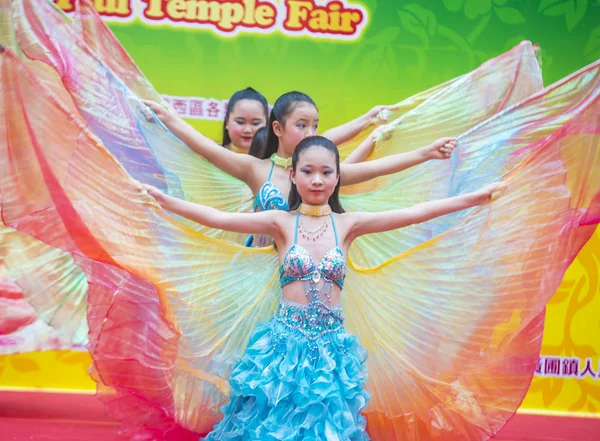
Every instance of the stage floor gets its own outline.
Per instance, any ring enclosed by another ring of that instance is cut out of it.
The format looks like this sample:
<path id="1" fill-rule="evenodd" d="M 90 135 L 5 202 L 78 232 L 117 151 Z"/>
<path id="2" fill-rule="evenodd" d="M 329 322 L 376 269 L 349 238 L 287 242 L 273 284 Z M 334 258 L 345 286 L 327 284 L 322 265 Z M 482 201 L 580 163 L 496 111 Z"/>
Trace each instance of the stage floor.
<path id="1" fill-rule="evenodd" d="M 5 441 L 109 441 L 123 439 L 118 436 L 118 424 L 104 414 L 102 405 L 92 394 L 52 393 L 48 392 L 0 391 L 0 440 Z M 504 441 L 600 441 L 600 418 L 577 418 L 561 416 L 537 415 L 518 413 L 494 439 Z"/>

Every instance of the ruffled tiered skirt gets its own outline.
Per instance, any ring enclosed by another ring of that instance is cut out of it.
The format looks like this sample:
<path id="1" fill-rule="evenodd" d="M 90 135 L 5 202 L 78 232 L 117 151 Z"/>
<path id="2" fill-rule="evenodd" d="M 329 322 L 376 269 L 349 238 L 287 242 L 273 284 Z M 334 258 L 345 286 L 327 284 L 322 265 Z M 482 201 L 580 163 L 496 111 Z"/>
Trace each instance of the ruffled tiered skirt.
<path id="1" fill-rule="evenodd" d="M 347 333 L 342 326 L 333 331 L 327 331 L 313 339 L 286 323 L 277 312 L 277 316 L 267 323 L 258 326 L 251 335 L 247 349 L 235 365 L 230 376 L 230 400 L 222 409 L 224 417 L 204 440 L 240 440 L 280 441 L 284 440 L 323 441 L 361 441 L 370 439 L 366 432 L 366 420 L 361 414 L 371 395 L 365 391 L 367 351 L 361 347 L 356 336 Z"/>

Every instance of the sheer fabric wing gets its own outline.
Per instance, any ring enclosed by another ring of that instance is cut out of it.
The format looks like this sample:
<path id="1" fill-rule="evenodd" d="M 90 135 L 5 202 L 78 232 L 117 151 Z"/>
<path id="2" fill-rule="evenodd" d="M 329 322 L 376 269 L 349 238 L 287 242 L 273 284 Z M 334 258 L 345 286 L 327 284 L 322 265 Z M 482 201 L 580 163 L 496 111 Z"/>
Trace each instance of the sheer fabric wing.
<path id="1" fill-rule="evenodd" d="M 74 263 L 71 255 L 61 250 L 53 248 L 27 235 L 0 224 L 0 264 L 2 268 L 3 290 L 2 300 L 6 307 L 1 315 L 3 324 L 0 341 L 0 352 L 4 354 L 53 349 L 82 348 L 87 341 L 86 302 L 87 282 L 83 273 Z M 9 288 L 16 287 L 16 291 Z"/>
<path id="2" fill-rule="evenodd" d="M 75 10 L 72 25 L 80 37 L 125 84 L 137 97 L 157 102 L 166 105 L 164 101 L 141 71 L 113 33 L 103 21 L 94 5 L 88 0 L 75 0 L 74 5 Z"/>
<path id="3" fill-rule="evenodd" d="M 481 144 L 491 142 L 512 153 L 498 157 L 486 155 L 477 166 L 485 168 L 501 162 L 502 176 L 461 180 L 456 192 L 477 189 L 488 181 L 501 180 L 507 184 L 505 194 L 488 205 L 474 210 L 437 236 L 371 269 L 351 268 L 343 298 L 347 329 L 359 335 L 362 343 L 369 351 L 369 390 L 374 394 L 367 410 L 369 432 L 374 439 L 433 440 L 484 440 L 494 435 L 517 409 L 528 389 L 539 354 L 543 329 L 544 307 L 558 287 L 567 268 L 600 221 L 600 78 L 600 61 L 553 87 L 483 123 L 461 137 L 461 147 L 475 153 Z"/>
<path id="4" fill-rule="evenodd" d="M 278 298 L 279 286 L 276 276 L 277 256 L 272 248 L 250 249 L 203 236 L 189 229 L 164 212 L 131 178 L 113 156 L 85 126 L 78 115 L 70 113 L 10 51 L 1 54 L 2 101 L 11 103 L 11 112 L 2 107 L 0 130 L 0 161 L 7 172 L 0 177 L 2 219 L 5 224 L 75 256 L 76 262 L 101 294 L 89 294 L 92 314 L 90 351 L 94 359 L 97 379 L 110 390 L 118 391 L 119 398 L 113 408 L 128 410 L 118 416 L 136 422 L 129 430 L 132 436 L 146 427 L 159 427 L 161 432 L 183 427 L 198 432 L 206 431 L 219 416 L 219 406 L 226 401 L 228 371 L 233 359 L 243 351 L 250 332 L 258 322 L 265 321 L 271 316 Z M 26 96 L 36 96 L 36 100 L 26 100 Z M 134 315 L 138 306 L 140 317 Z"/>
<path id="5" fill-rule="evenodd" d="M 408 151 L 428 144 L 440 137 L 451 134 L 457 136 L 542 89 L 542 80 L 534 49 L 529 42 L 523 42 L 512 50 L 484 64 L 478 69 L 464 76 L 425 102 L 401 116 L 390 125 L 389 139 L 381 140 L 376 146 L 382 157 L 404 148 Z M 421 202 L 456 194 L 457 182 L 468 179 L 492 180 L 501 176 L 502 171 L 499 167 L 504 157 L 512 152 L 507 148 L 499 148 L 498 140 L 488 140 L 470 148 L 463 146 L 459 137 L 459 144 L 450 160 L 438 161 L 432 160 L 404 172 L 378 178 L 361 185 L 365 188 L 371 185 L 371 191 L 342 197 L 343 206 L 351 211 L 378 211 L 402 208 Z M 363 266 L 376 266 L 399 252 L 410 248 L 430 238 L 452 225 L 465 214 L 461 213 L 407 228 L 360 238 L 352 247 L 350 255 L 356 264 Z M 486 157 L 494 157 L 498 160 L 485 167 L 477 166 Z M 499 136 L 508 137 L 511 133 L 508 125 Z"/>
<path id="6" fill-rule="evenodd" d="M 85 298 L 88 286 L 84 275 L 68 253 L 53 248 L 27 235 L 0 224 L 0 260 L 2 267 L 3 287 L 2 291 L 3 301 L 1 352 L 5 354 L 54 349 L 82 349 L 87 341 L 86 304 Z M 58 76 L 53 69 L 43 63 L 23 58 L 22 61 L 33 71 L 40 82 L 60 98 L 71 111 L 76 111 L 71 99 L 62 85 Z M 0 40 L 5 47 L 14 51 L 18 50 L 14 34 L 11 6 L 13 0 L 0 0 L 0 14 L 2 22 Z"/>
<path id="7" fill-rule="evenodd" d="M 88 46 L 62 13 L 46 1 L 26 0 L 15 0 L 13 11 L 19 46 L 29 58 L 47 63 L 59 73 L 79 112 L 90 127 L 133 178 L 192 201 L 234 212 L 250 211 L 252 204 L 252 194 L 245 184 L 222 172 L 188 148 L 159 123 L 127 86 L 103 61 L 101 56 Z M 203 234 L 243 242 L 242 236 L 197 226 Z M 129 81 L 137 88 L 137 84 L 130 76 Z"/>
<path id="8" fill-rule="evenodd" d="M 407 98 L 391 106 L 390 110 L 385 110 L 380 113 L 371 124 L 350 140 L 337 146 L 342 160 L 346 158 L 349 154 L 357 148 L 378 125 L 386 123 L 390 123 L 437 94 L 461 78 L 457 77 Z M 359 191 L 361 187 L 355 188 L 346 187 L 343 191 L 347 194 L 353 191 Z M 375 149 L 369 156 L 370 159 L 379 157 L 379 152 Z"/>

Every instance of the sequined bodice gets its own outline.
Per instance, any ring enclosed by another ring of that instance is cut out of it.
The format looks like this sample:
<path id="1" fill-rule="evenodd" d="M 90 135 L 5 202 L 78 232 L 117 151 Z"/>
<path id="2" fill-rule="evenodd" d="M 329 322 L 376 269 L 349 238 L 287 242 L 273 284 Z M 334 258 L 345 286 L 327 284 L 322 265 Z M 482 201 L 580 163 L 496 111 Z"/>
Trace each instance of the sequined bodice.
<path id="1" fill-rule="evenodd" d="M 307 250 L 301 246 L 294 244 L 288 251 L 280 268 L 280 279 L 282 287 L 296 280 L 305 280 L 312 279 L 316 284 L 321 277 L 326 280 L 335 283 L 343 289 L 346 267 L 345 257 L 339 247 L 335 247 L 325 254 L 317 265 Z"/>
<path id="2" fill-rule="evenodd" d="M 322 277 L 325 281 L 337 284 L 342 289 L 346 271 L 346 260 L 344 254 L 337 244 L 337 234 L 332 216 L 330 214 L 334 229 L 336 240 L 336 247 L 327 252 L 317 264 L 308 251 L 304 248 L 296 243 L 296 236 L 293 244 L 284 257 L 283 262 L 280 267 L 280 281 L 282 288 L 293 281 L 304 280 L 310 280 L 317 284 Z M 296 223 L 296 230 L 297 232 L 298 217 Z"/>
<path id="3" fill-rule="evenodd" d="M 266 182 L 262 186 L 256 195 L 254 201 L 254 211 L 279 210 L 288 210 L 289 206 L 286 196 L 280 191 L 278 187 L 271 182 L 271 178 L 273 170 L 274 164 L 272 163 L 270 172 Z"/>

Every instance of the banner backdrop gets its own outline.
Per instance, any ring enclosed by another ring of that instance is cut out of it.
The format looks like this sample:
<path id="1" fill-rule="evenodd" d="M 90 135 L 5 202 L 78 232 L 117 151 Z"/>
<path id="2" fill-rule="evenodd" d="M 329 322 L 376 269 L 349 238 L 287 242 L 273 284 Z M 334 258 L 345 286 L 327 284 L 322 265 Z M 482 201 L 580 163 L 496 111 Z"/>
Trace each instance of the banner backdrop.
<path id="1" fill-rule="evenodd" d="M 299 90 L 307 93 L 318 103 L 322 130 L 346 122 L 378 104 L 390 104 L 465 73 L 526 39 L 540 45 L 545 86 L 600 58 L 600 0 L 429 0 L 349 0 L 327 1 L 303 0 L 96 0 L 94 5 L 159 93 L 202 132 L 220 142 L 226 102 L 233 92 L 251 85 L 265 95 L 271 104 L 284 91 Z M 540 359 L 532 387 L 522 406 L 526 409 L 596 413 L 600 408 L 600 277 L 600 234 L 598 230 L 575 260 L 548 307 L 544 340 Z M 0 357 L 0 388 L 30 387 L 93 390 L 95 386 L 86 374 L 91 361 L 87 353 L 62 351 Z M 57 5 L 68 13 L 75 7 L 73 0 L 56 0 Z"/>

